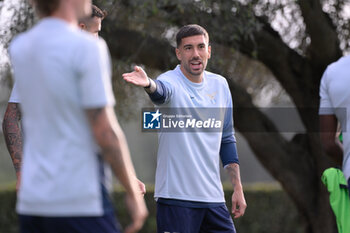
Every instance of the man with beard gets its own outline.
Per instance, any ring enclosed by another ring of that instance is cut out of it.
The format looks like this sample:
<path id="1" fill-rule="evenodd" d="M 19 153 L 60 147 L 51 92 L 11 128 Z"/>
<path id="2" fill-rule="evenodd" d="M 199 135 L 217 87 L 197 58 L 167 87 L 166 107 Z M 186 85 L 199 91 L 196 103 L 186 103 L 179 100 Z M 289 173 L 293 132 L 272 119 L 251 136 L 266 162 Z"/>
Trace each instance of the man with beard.
<path id="1" fill-rule="evenodd" d="M 217 233 L 222 232 L 235 232 L 233 222 L 225 203 L 224 194 L 220 178 L 219 163 L 221 157 L 222 164 L 229 173 L 234 192 L 232 196 L 232 213 L 236 219 L 243 215 L 246 208 L 246 204 L 240 179 L 239 164 L 233 127 L 232 98 L 227 82 L 222 76 L 205 71 L 206 66 L 211 54 L 211 48 L 207 31 L 199 25 L 186 25 L 179 30 L 176 37 L 177 47 L 175 51 L 180 64 L 175 69 L 162 74 L 155 80 L 150 79 L 141 67 L 136 67 L 134 72 L 123 74 L 124 80 L 137 86 L 144 87 L 154 104 L 176 111 L 181 108 L 191 108 L 196 110 L 213 108 L 226 109 L 223 126 L 220 132 L 188 132 L 184 130 L 180 132 L 166 132 L 162 129 L 159 133 L 159 143 L 156 174 L 155 197 L 157 201 L 157 224 L 159 233 L 168 232 L 194 233 L 203 232 Z M 159 117 L 158 110 L 154 118 Z"/>

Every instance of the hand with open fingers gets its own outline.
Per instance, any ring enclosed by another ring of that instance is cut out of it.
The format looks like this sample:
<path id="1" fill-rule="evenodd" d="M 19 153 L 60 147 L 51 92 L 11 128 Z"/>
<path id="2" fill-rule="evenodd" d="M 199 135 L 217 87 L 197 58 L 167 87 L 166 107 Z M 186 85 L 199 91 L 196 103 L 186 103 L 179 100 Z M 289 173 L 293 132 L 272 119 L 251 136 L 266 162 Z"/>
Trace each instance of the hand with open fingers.
<path id="1" fill-rule="evenodd" d="M 232 196 L 232 213 L 234 216 L 234 218 L 238 218 L 244 215 L 247 205 L 244 197 L 243 190 L 238 190 L 234 192 Z"/>
<path id="2" fill-rule="evenodd" d="M 125 233 L 135 233 L 139 231 L 142 227 L 146 218 L 148 215 L 148 211 L 146 207 L 145 201 L 140 193 L 138 193 L 134 195 L 133 196 L 129 195 L 126 196 L 126 203 L 127 207 L 132 219 L 132 223 L 128 226 L 126 228 L 124 232 Z"/>
<path id="3" fill-rule="evenodd" d="M 146 73 L 141 67 L 137 66 L 135 66 L 134 69 L 134 71 L 129 73 L 125 73 L 122 75 L 124 79 L 124 80 L 137 86 L 145 87 L 149 86 L 150 82 L 150 81 Z"/>

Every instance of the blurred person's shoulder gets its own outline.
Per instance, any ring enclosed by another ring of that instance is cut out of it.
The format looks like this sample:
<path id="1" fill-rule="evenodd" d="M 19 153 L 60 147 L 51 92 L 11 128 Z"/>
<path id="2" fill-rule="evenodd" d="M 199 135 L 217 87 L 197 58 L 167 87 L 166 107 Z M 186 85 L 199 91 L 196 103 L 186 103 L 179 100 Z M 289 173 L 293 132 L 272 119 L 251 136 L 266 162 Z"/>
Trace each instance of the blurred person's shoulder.
<path id="1" fill-rule="evenodd" d="M 91 33 L 78 29 L 74 31 L 74 36 L 75 46 L 81 51 L 78 53 L 82 54 L 80 53 L 95 55 L 97 56 L 99 54 L 108 55 L 108 48 L 106 43 L 105 40 L 99 37 L 98 38 L 91 35 Z"/>

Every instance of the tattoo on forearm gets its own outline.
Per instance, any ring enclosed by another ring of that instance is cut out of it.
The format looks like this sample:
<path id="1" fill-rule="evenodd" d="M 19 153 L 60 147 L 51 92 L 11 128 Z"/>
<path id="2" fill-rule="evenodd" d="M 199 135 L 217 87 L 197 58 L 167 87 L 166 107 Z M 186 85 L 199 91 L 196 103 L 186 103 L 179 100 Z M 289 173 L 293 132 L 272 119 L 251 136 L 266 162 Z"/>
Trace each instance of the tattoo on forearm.
<path id="1" fill-rule="evenodd" d="M 235 189 L 236 185 L 240 183 L 240 178 L 239 165 L 234 163 L 232 164 L 230 164 L 225 167 L 225 169 L 228 173 L 230 178 L 231 184 L 232 182 L 233 189 Z"/>
<path id="2" fill-rule="evenodd" d="M 3 131 L 5 138 L 6 144 L 12 160 L 16 173 L 20 171 L 21 164 L 22 158 L 22 133 L 20 121 L 21 119 L 21 113 L 18 104 L 13 103 L 9 103 L 4 117 L 3 126 Z"/>

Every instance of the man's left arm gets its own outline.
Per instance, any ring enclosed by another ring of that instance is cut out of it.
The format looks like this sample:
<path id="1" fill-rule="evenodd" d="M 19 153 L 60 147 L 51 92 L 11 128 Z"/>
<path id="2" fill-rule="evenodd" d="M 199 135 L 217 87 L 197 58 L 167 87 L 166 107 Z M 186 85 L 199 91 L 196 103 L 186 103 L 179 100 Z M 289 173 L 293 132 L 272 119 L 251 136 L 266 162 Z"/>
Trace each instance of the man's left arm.
<path id="1" fill-rule="evenodd" d="M 238 156 L 236 145 L 235 137 L 234 137 L 233 133 L 229 136 L 223 137 L 222 139 L 220 151 L 220 157 L 225 170 L 228 174 L 233 188 L 232 201 L 232 209 L 231 211 L 234 216 L 234 218 L 238 218 L 244 215 L 245 210 L 247 206 L 244 196 L 240 175 L 239 161 Z"/>
<path id="2" fill-rule="evenodd" d="M 247 206 L 244 195 L 240 177 L 240 171 L 239 164 L 235 163 L 231 163 L 227 165 L 226 164 L 225 169 L 229 175 L 231 184 L 232 184 L 233 189 L 232 200 L 232 209 L 231 211 L 234 216 L 234 218 L 238 218 L 244 215 L 245 211 L 245 210 Z"/>
<path id="3" fill-rule="evenodd" d="M 228 91 L 227 102 L 227 106 L 224 117 L 223 132 L 221 141 L 220 152 L 219 152 L 222 164 L 226 171 L 229 175 L 231 184 L 233 188 L 232 201 L 232 209 L 231 211 L 234 216 L 234 218 L 238 218 L 244 215 L 247 205 L 245 200 L 242 186 L 241 181 L 238 154 L 236 144 L 236 140 L 234 135 L 233 118 L 233 108 L 232 99 L 230 91 Z"/>

